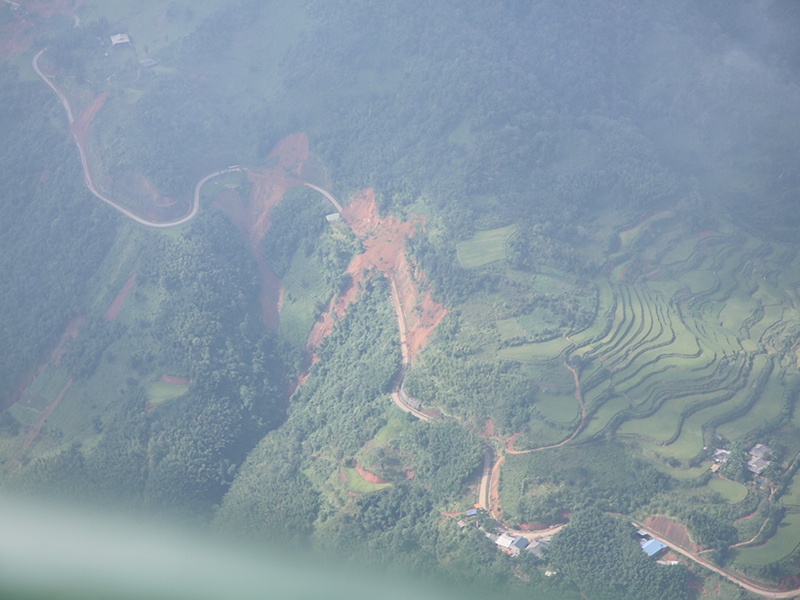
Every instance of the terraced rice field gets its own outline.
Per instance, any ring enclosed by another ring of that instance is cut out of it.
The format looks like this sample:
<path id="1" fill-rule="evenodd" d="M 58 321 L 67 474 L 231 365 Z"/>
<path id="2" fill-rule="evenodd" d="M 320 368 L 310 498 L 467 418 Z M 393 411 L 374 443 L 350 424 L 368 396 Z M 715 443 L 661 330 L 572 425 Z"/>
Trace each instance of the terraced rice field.
<path id="1" fill-rule="evenodd" d="M 598 317 L 590 327 L 565 339 L 500 350 L 501 358 L 533 363 L 570 361 L 579 368 L 581 394 L 588 417 L 575 443 L 611 434 L 631 439 L 646 450 L 667 458 L 688 460 L 703 450 L 705 432 L 716 432 L 733 441 L 778 417 L 785 402 L 784 371 L 796 371 L 800 353 L 797 341 L 800 330 L 800 263 L 790 249 L 754 238 L 721 221 L 713 232 L 686 233 L 671 213 L 659 213 L 620 233 L 622 245 L 609 259 L 606 273 L 596 279 L 599 301 Z M 544 395 L 537 403 L 547 417 L 566 423 L 568 403 L 560 404 Z M 719 490 L 730 502 L 742 495 L 740 489 Z"/>

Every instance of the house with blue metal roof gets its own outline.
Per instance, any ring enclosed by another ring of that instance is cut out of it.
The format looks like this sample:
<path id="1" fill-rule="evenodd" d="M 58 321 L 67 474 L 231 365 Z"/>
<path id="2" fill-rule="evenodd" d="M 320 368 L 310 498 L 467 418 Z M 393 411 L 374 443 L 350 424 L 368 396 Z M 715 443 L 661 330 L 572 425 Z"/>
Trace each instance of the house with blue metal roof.
<path id="1" fill-rule="evenodd" d="M 646 552 L 651 557 L 656 555 L 660 552 L 665 548 L 667 548 L 666 544 L 654 539 L 652 539 L 641 545 L 642 550 Z"/>

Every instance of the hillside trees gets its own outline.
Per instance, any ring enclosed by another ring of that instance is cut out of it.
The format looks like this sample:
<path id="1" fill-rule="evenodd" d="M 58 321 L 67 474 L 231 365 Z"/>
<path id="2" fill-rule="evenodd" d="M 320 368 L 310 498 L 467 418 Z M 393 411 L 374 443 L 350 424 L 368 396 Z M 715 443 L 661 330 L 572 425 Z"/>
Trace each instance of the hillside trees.
<path id="1" fill-rule="evenodd" d="M 0 109 L 0 166 L 4 175 L 0 220 L 6 226 L 0 240 L 0 277 L 5 283 L 0 300 L 0 345 L 4 349 L 0 361 L 0 398 L 7 398 L 18 376 L 24 369 L 31 368 L 43 353 L 50 350 L 70 319 L 80 312 L 85 283 L 99 266 L 109 249 L 114 235 L 113 225 L 116 217 L 112 210 L 95 202 L 83 183 L 80 166 L 71 141 L 66 138 L 66 131 L 53 123 L 61 123 L 60 107 L 51 92 L 39 83 L 23 83 L 18 80 L 16 69 L 0 64 L 0 89 L 4 100 Z"/>
<path id="2" fill-rule="evenodd" d="M 73 455 L 40 459 L 14 477 L 14 487 L 31 492 L 67 486 L 83 488 L 86 501 L 103 501 L 151 513 L 168 513 L 189 518 L 205 517 L 221 500 L 246 454 L 266 432 L 283 420 L 281 366 L 273 338 L 260 324 L 255 263 L 243 243 L 239 242 L 234 226 L 216 209 L 202 212 L 177 240 L 156 234 L 143 237 L 148 246 L 141 259 L 139 293 L 159 300 L 154 303 L 153 322 L 150 327 L 132 326 L 123 334 L 132 346 L 147 346 L 149 359 L 135 361 L 142 375 L 167 366 L 189 375 L 193 379 L 188 394 L 153 407 L 146 407 L 145 390 L 131 377 L 103 419 L 101 440 L 88 449 L 76 449 L 78 459 L 69 461 L 70 469 L 54 469 L 54 459 L 63 461 Z M 75 347 L 69 364 L 78 375 L 87 376 L 105 347 L 105 330 L 114 331 L 114 324 L 99 321 L 87 329 L 95 335 Z"/>
<path id="3" fill-rule="evenodd" d="M 681 566 L 662 567 L 644 553 L 634 538 L 635 528 L 622 520 L 603 513 L 595 507 L 573 513 L 569 524 L 553 540 L 547 553 L 548 560 L 578 586 L 590 600 L 645 600 L 680 600 L 687 596 L 687 573 Z"/>
<path id="4" fill-rule="evenodd" d="M 384 413 L 388 405 L 388 391 L 400 364 L 396 322 L 393 317 L 387 284 L 382 278 L 374 278 L 367 281 L 348 311 L 336 324 L 317 352 L 319 360 L 311 368 L 307 380 L 292 397 L 289 419 L 277 430 L 267 435 L 250 454 L 225 497 L 216 520 L 219 529 L 244 532 L 257 537 L 275 538 L 294 532 L 295 543 L 305 543 L 320 506 L 319 489 L 333 471 L 338 470 L 342 460 L 353 456 L 385 423 Z M 289 512 L 285 518 L 280 514 L 281 506 Z"/>

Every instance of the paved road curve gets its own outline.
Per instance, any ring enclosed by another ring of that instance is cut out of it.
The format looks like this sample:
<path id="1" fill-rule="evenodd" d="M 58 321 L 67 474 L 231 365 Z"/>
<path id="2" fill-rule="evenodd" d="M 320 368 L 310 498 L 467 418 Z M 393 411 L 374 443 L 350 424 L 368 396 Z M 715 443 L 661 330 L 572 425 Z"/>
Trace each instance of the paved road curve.
<path id="1" fill-rule="evenodd" d="M 316 186 L 309 183 L 304 183 L 304 185 L 319 192 L 325 196 L 334 206 L 341 215 L 343 209 L 336 199 L 327 191 L 321 188 Z"/>
<path id="2" fill-rule="evenodd" d="M 100 193 L 96 187 L 89 167 L 87 155 L 83 146 L 73 132 L 73 138 L 78 149 L 83 170 L 85 182 L 90 191 L 98 198 L 133 220 L 146 226 L 156 228 L 165 228 L 174 227 L 185 223 L 194 218 L 199 210 L 199 200 L 201 188 L 208 180 L 223 174 L 235 171 L 243 171 L 242 167 L 235 166 L 215 172 L 205 177 L 198 182 L 195 188 L 192 207 L 188 214 L 176 220 L 167 222 L 157 222 L 144 219 Z M 58 96 L 66 112 L 70 127 L 74 124 L 74 116 L 67 98 L 50 80 L 39 68 L 38 61 L 47 48 L 43 48 L 35 55 L 32 61 L 32 66 L 37 74 Z M 315 187 L 327 196 L 329 194 Z"/>

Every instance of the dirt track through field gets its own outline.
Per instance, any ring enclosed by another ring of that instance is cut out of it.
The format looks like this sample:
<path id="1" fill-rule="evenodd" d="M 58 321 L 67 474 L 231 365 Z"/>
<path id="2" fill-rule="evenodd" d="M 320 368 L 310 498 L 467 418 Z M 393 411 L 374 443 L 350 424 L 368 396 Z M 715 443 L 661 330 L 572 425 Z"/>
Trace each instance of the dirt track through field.
<path id="1" fill-rule="evenodd" d="M 506 450 L 509 454 L 522 454 L 556 448 L 560 447 L 570 442 L 576 437 L 583 427 L 585 420 L 585 406 L 582 399 L 579 380 L 577 372 L 572 366 L 566 364 L 562 365 L 573 373 L 575 389 L 574 396 L 581 408 L 581 417 L 579 425 L 569 437 L 561 442 L 553 445 L 525 450 L 513 450 L 513 440 L 521 434 L 515 434 L 507 441 Z"/>

